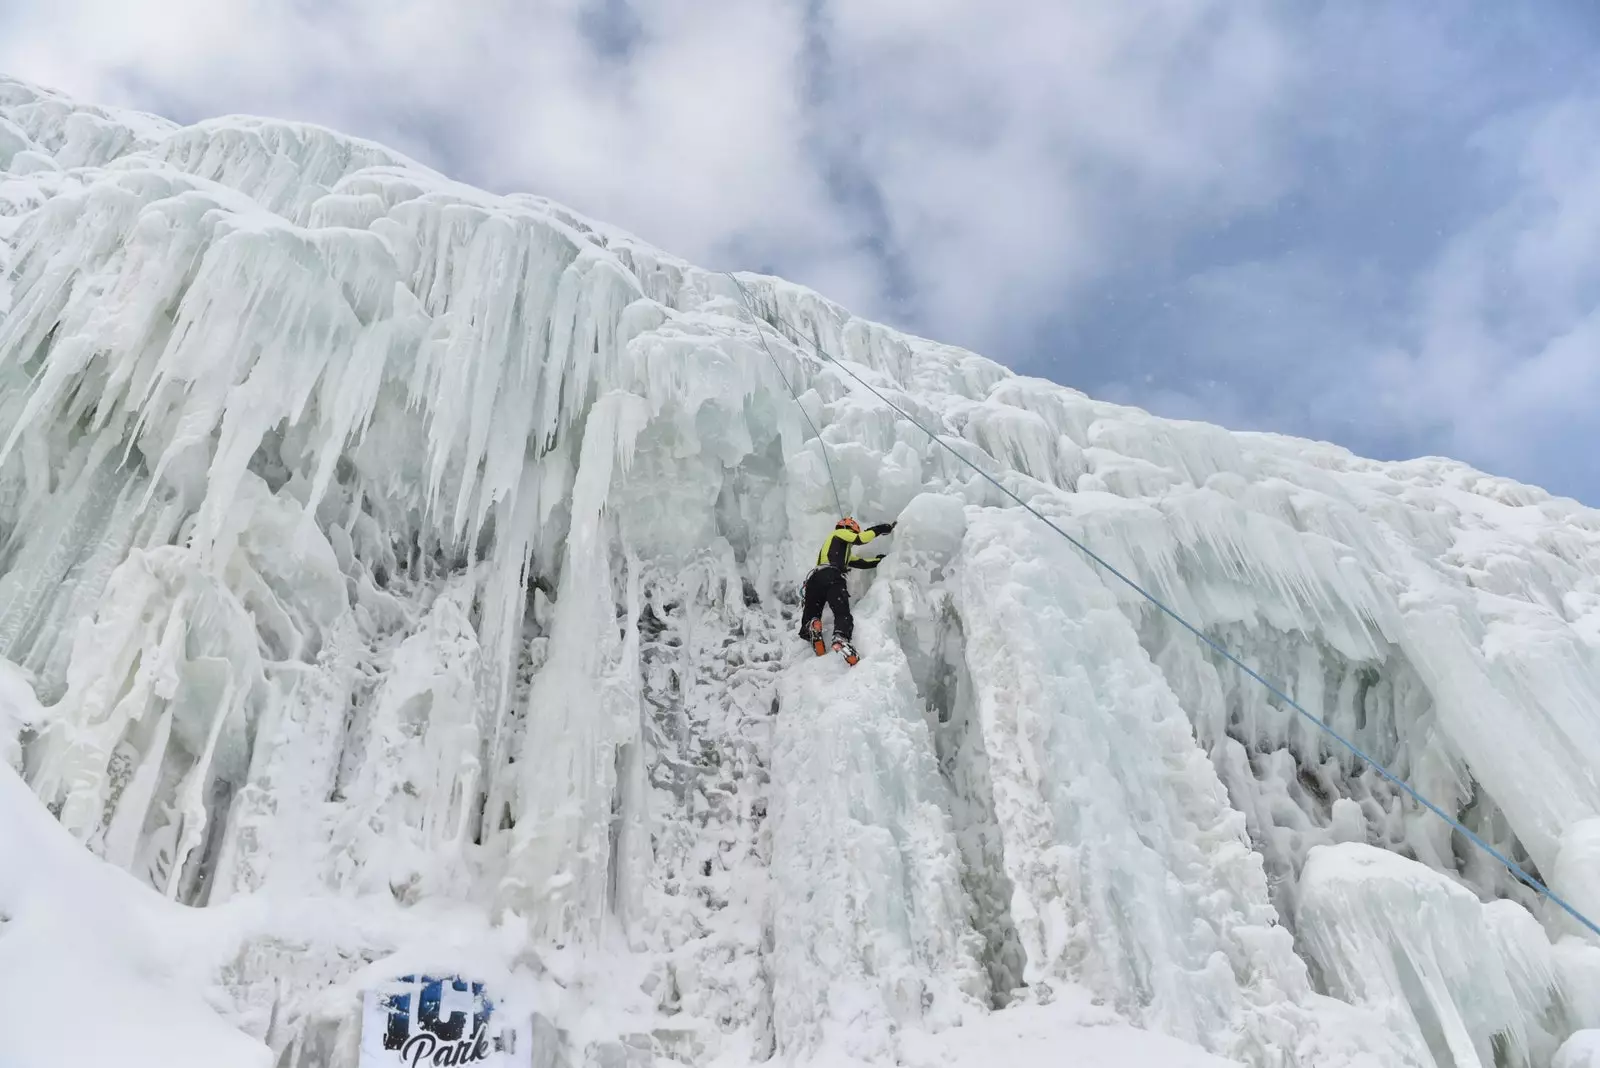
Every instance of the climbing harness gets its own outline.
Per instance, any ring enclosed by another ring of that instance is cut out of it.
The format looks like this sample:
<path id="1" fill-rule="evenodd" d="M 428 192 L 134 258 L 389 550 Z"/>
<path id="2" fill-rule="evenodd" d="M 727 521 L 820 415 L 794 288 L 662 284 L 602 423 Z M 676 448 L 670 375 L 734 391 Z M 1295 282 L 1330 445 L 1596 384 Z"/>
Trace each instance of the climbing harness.
<path id="1" fill-rule="evenodd" d="M 1553 903 L 1599 937 L 1600 926 L 1510 859 L 1318 717 L 1306 710 L 1295 700 L 1193 624 L 1021 498 L 841 362 L 831 357 L 813 337 L 810 342 L 819 359 L 840 369 L 894 411 L 1015 502 L 1153 605 L 1338 743 L 1504 866 L 1511 874 L 1548 901 Z M 749 296 L 743 284 L 729 272 L 728 277 L 733 280 L 750 308 Z M 773 317 L 800 337 L 794 325 L 773 312 Z"/>

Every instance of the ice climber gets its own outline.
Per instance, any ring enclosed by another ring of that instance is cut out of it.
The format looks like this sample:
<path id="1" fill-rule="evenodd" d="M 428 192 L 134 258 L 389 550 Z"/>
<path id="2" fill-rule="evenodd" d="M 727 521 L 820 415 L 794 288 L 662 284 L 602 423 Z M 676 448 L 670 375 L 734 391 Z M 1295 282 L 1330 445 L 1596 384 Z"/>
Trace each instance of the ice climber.
<path id="1" fill-rule="evenodd" d="M 848 664 L 853 665 L 860 659 L 852 644 L 853 625 L 847 581 L 847 568 L 869 569 L 878 566 L 883 556 L 856 559 L 853 554 L 854 546 L 872 541 L 875 537 L 891 533 L 896 526 L 894 522 L 881 523 L 864 530 L 855 519 L 847 516 L 839 520 L 818 555 L 816 567 L 806 577 L 803 587 L 803 609 L 800 636 L 811 643 L 818 657 L 826 654 L 827 648 L 823 638 L 822 613 L 824 606 L 832 610 L 834 624 L 832 648 L 843 655 Z"/>

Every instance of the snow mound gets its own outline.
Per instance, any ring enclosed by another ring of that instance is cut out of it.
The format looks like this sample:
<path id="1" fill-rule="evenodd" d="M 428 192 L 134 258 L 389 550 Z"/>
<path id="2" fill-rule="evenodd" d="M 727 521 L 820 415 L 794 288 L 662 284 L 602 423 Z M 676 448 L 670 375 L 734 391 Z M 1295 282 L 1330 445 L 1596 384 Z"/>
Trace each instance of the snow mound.
<path id="1" fill-rule="evenodd" d="M 1534 1045 L 1544 1061 L 1553 1046 L 1542 1025 L 1558 1006 L 1557 975 L 1549 941 L 1529 913 L 1505 900 L 1484 905 L 1463 886 L 1408 859 L 1363 844 L 1351 843 L 1313 849 L 1302 874 L 1299 934 L 1334 992 L 1357 1005 L 1369 1005 L 1381 1012 L 1389 1028 L 1411 1040 L 1417 1060 L 1462 1065 L 1497 1064 L 1496 1044 L 1525 1064 Z"/>
<path id="2" fill-rule="evenodd" d="M 1560 1048 L 1551 1063 L 1551 1068 L 1600 1068 L 1600 1031 L 1592 1030 L 1585 1030 L 1574 1033 Z"/>
<path id="3" fill-rule="evenodd" d="M 223 960 L 207 950 L 202 935 L 212 917 L 185 917 L 181 906 L 165 901 L 122 871 L 90 856 L 53 820 L 9 766 L 0 766 L 0 858 L 0 979 L 0 1047 L 6 1065 L 27 1068 L 64 1065 L 157 1064 L 199 1068 L 264 1068 L 272 1063 L 271 1051 L 224 1021 L 206 1002 L 211 971 Z"/>
<path id="4" fill-rule="evenodd" d="M 9 768 L 0 800 L 0 957 L 59 979 L 63 968 L 221 1063 L 355 1068 L 362 989 L 419 969 L 473 970 L 566 1064 L 936 1064 L 1043 1057 L 1057 1041 L 1103 1061 L 1281 1066 L 1547 1064 L 1600 1003 L 1600 945 L 1451 831 L 813 352 L 819 344 L 1009 488 L 1502 850 L 1592 910 L 1600 814 L 1600 513 L 1443 459 L 1377 464 L 1324 444 L 1151 417 L 858 318 L 799 285 L 706 272 L 547 200 L 464 188 L 380 146 L 303 124 L 230 117 L 181 128 L 0 78 L 0 758 Z M 899 517 L 883 567 L 853 576 L 861 664 L 815 659 L 797 639 L 798 584 L 837 517 L 831 473 L 845 508 L 866 523 Z M 153 1032 L 139 1031 L 127 1056 L 160 1059 Z M 31 1032 L 0 1053 L 47 1060 Z M 3 1011 L 44 1014 L 31 986 Z"/>
<path id="5" fill-rule="evenodd" d="M 1022 1004 L 936 1036 L 918 1036 L 908 1043 L 901 1062 L 907 1068 L 947 1068 L 984 1064 L 1002 1064 L 1014 1068 L 1043 1068 L 1069 1062 L 1077 1068 L 1219 1068 L 1236 1064 L 1156 1033 L 1136 1030 L 1102 1006 L 1096 1005 L 1084 990 L 1069 988 L 1054 993 L 1048 1005 Z"/>

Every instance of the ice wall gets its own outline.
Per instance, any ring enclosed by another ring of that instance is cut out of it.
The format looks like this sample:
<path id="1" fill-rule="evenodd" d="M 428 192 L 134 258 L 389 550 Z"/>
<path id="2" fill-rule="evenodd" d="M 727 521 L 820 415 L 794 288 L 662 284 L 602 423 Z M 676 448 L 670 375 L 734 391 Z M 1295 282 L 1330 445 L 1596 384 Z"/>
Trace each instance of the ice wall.
<path id="1" fill-rule="evenodd" d="M 747 275 L 754 315 L 735 285 L 535 196 L 498 197 L 458 185 L 384 148 L 306 125 L 230 118 L 179 128 L 0 79 L 0 751 L 67 833 L 159 894 L 205 914 L 260 906 L 214 977 L 221 1014 L 289 1065 L 352 1064 L 353 990 L 398 960 L 476 960 L 524 985 L 571 1061 L 890 1063 L 927 1053 L 930 1036 L 1063 1014 L 1080 992 L 1120 1018 L 1253 1065 L 1487 1064 L 1498 1052 L 1542 1067 L 1586 1016 L 1598 948 L 1499 869 L 819 358 L 812 345 L 838 356 L 986 470 L 1575 901 L 1593 898 L 1600 812 L 1600 513 L 1444 460 L 1378 464 L 1327 445 L 1158 419 L 860 319 L 799 286 Z M 903 518 L 884 568 L 856 580 L 863 664 L 812 661 L 794 638 L 797 584 L 834 516 L 823 448 L 854 515 Z M 1503 947 L 1451 970 L 1450 939 L 1489 930 Z M 1369 846 L 1388 865 L 1357 877 L 1319 858 Z M 1399 930 L 1394 909 L 1437 902 L 1435 926 Z"/>

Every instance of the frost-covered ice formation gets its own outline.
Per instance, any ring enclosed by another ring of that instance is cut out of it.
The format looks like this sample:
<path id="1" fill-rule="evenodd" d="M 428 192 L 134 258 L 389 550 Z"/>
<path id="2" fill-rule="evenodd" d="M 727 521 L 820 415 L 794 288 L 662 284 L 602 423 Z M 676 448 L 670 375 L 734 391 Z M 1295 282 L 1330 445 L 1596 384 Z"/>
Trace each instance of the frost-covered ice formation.
<path id="1" fill-rule="evenodd" d="M 360 988 L 407 968 L 474 968 L 542 1022 L 546 1063 L 935 1065 L 981 1062 L 1437 1066 L 1578 1064 L 1600 1019 L 1600 947 L 1500 869 L 810 351 L 819 342 L 1011 488 L 1590 913 L 1600 909 L 1600 512 L 1441 459 L 1379 464 L 1323 444 L 1152 418 L 868 322 L 782 280 L 745 275 L 756 317 L 733 284 L 534 196 L 497 197 L 458 185 L 383 148 L 306 125 L 233 118 L 181 128 L 0 80 L 0 1032 L 24 1064 L 70 1063 L 71 1025 L 23 1048 L 13 1040 L 46 1010 L 15 977 L 116 987 L 214 1064 L 354 1065 Z M 794 638 L 797 581 L 834 515 L 822 448 L 855 515 L 901 517 L 887 563 L 858 587 L 860 667 L 811 658 Z"/>

